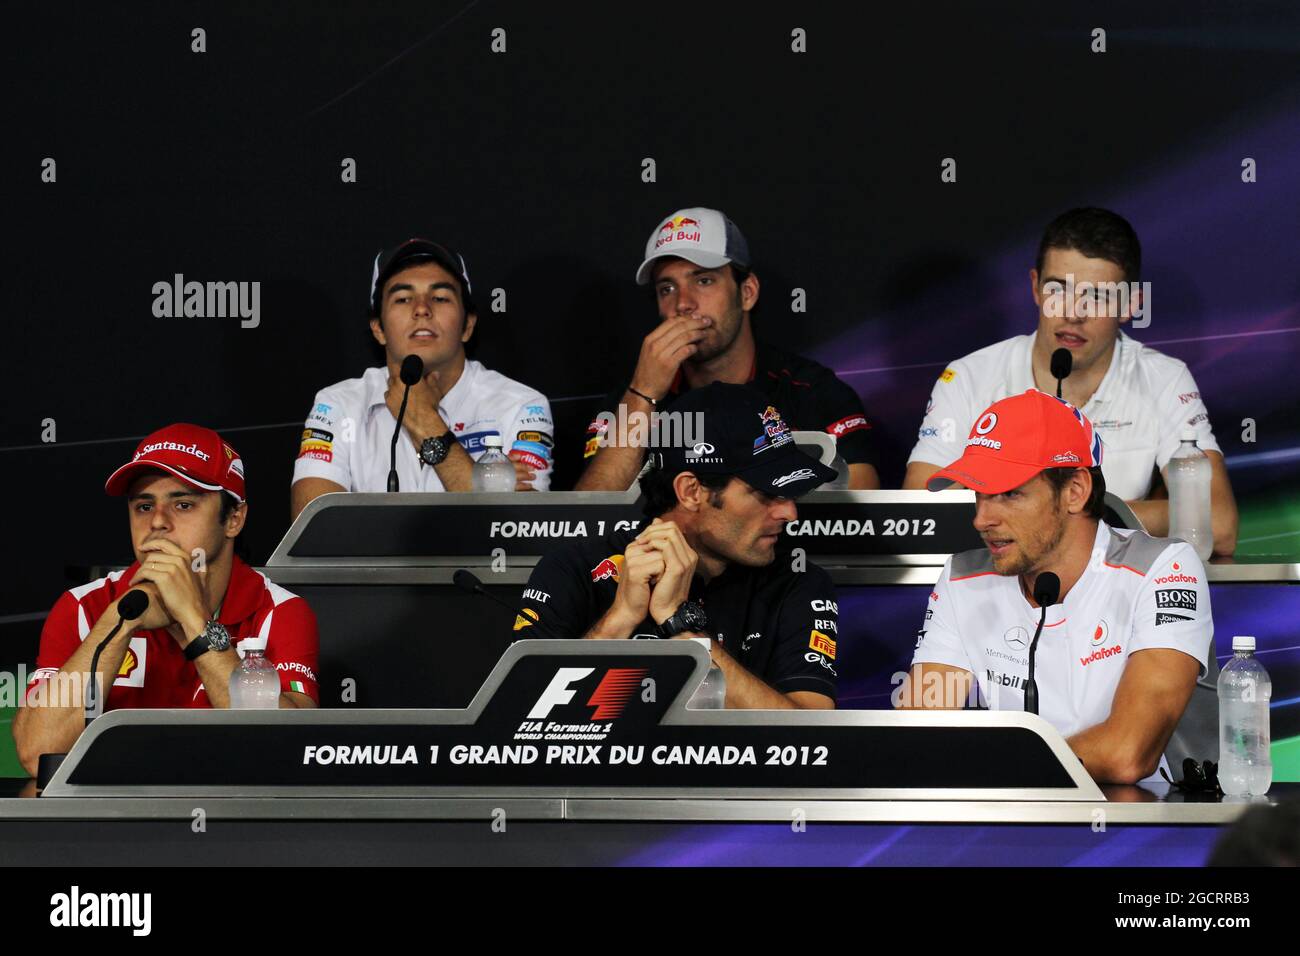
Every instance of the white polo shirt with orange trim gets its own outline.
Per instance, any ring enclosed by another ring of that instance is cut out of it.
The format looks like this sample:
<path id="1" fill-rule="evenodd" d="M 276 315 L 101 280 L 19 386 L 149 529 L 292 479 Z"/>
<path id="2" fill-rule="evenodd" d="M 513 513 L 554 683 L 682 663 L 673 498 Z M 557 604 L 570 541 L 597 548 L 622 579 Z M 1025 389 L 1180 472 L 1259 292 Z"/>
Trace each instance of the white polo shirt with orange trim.
<path id="1" fill-rule="evenodd" d="M 1208 672 L 1214 628 L 1204 567 L 1192 548 L 1181 540 L 1152 537 L 1142 532 L 1117 529 L 1099 521 L 1091 562 L 1061 603 L 1050 607 L 1035 657 L 1040 715 L 1067 737 L 1105 721 L 1130 655 L 1147 649 L 1166 648 L 1181 651 L 1198 661 L 1202 678 Z M 1041 613 L 1023 595 L 1018 577 L 995 573 L 987 548 L 952 555 L 931 594 L 912 662 L 942 664 L 966 669 L 977 677 L 981 702 L 993 710 L 1023 710 L 1029 647 Z"/>

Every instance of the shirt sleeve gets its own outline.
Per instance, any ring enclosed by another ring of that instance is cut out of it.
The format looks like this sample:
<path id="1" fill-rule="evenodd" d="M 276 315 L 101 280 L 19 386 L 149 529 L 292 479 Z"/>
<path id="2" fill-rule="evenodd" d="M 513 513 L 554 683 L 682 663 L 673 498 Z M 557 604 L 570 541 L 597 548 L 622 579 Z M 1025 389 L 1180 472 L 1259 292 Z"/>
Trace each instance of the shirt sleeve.
<path id="1" fill-rule="evenodd" d="M 1181 432 L 1189 427 L 1195 431 L 1198 446 L 1201 450 L 1221 452 L 1213 433 L 1207 410 L 1190 370 L 1184 364 L 1160 397 L 1158 404 L 1161 426 L 1156 455 L 1157 468 L 1163 470 L 1179 447 Z"/>
<path id="2" fill-rule="evenodd" d="M 65 592 L 58 600 L 45 621 L 41 633 L 36 668 L 28 680 L 27 691 L 31 690 L 39 683 L 54 676 L 80 646 L 83 636 L 80 628 L 85 613 L 71 592 Z M 90 631 L 87 622 L 86 633 Z"/>
<path id="3" fill-rule="evenodd" d="M 836 438 L 838 454 L 849 464 L 878 464 L 878 455 L 871 423 L 866 416 L 861 399 L 851 387 L 831 373 L 817 387 L 823 421 L 821 427 Z"/>
<path id="4" fill-rule="evenodd" d="M 359 425 L 339 403 L 329 388 L 319 391 L 306 419 L 300 440 L 300 446 L 294 467 L 293 482 L 310 476 L 330 480 L 350 491 L 354 490 L 350 458 Z"/>
<path id="5" fill-rule="evenodd" d="M 592 590 L 583 576 L 587 574 L 571 549 L 565 548 L 544 556 L 535 567 L 522 594 L 519 613 L 514 621 L 512 639 L 534 638 L 581 639 L 595 620 Z"/>
<path id="6" fill-rule="evenodd" d="M 306 694 L 319 706 L 320 700 L 318 681 L 319 637 L 316 617 L 307 601 L 300 597 L 294 597 L 276 606 L 271 615 L 271 625 L 266 646 L 266 657 L 275 664 L 280 679 L 282 691 Z"/>
<path id="7" fill-rule="evenodd" d="M 553 468 L 554 422 L 548 400 L 539 393 L 534 393 L 516 409 L 503 437 L 503 446 L 508 447 L 507 456 L 514 460 L 520 461 L 537 474 L 531 485 L 538 491 L 548 491 Z"/>
<path id="8" fill-rule="evenodd" d="M 973 381 L 969 368 L 962 362 L 953 362 L 938 378 L 932 390 L 918 434 L 918 439 L 908 459 L 908 465 L 917 460 L 944 468 L 960 457 L 976 410 L 972 409 Z"/>
<path id="9" fill-rule="evenodd" d="M 587 427 L 583 455 L 584 461 L 588 461 L 598 453 L 600 446 L 600 439 L 606 432 L 610 424 L 608 418 L 600 417 L 603 413 L 615 413 L 625 391 L 621 390 L 616 393 L 612 393 L 606 396 L 599 410 Z"/>
<path id="10" fill-rule="evenodd" d="M 929 596 L 923 622 L 917 634 L 917 641 L 911 664 L 940 664 L 959 668 L 975 674 L 975 670 L 957 629 L 955 609 L 952 605 L 950 586 L 951 559 L 948 560 Z"/>
<path id="11" fill-rule="evenodd" d="M 1130 654 L 1144 649 L 1163 648 L 1182 651 L 1198 661 L 1202 678 L 1208 673 L 1209 655 L 1212 651 L 1213 627 L 1208 586 L 1203 565 L 1191 546 L 1181 541 L 1173 541 L 1148 572 L 1139 593 L 1129 650 Z"/>
<path id="12" fill-rule="evenodd" d="M 768 672 L 758 676 L 778 692 L 811 691 L 837 699 L 838 674 L 836 669 L 838 614 L 834 587 L 825 570 L 811 564 L 803 571 L 796 574 L 797 580 L 785 597 L 777 616 L 777 633 Z"/>

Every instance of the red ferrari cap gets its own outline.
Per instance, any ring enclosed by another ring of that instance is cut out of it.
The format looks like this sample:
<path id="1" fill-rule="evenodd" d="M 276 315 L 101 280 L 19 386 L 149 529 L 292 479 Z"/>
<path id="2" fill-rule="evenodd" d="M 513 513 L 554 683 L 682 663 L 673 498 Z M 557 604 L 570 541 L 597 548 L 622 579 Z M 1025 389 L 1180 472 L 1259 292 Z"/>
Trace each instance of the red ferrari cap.
<path id="1" fill-rule="evenodd" d="M 109 495 L 120 496 L 125 494 L 133 478 L 142 470 L 159 469 L 168 472 L 188 484 L 206 491 L 227 491 L 243 502 L 245 495 L 244 467 L 238 453 L 213 430 L 193 424 L 179 423 L 159 429 L 140 442 L 131 461 L 116 469 L 107 480 L 105 490 Z"/>
<path id="2" fill-rule="evenodd" d="M 983 494 L 1000 494 L 1024 484 L 1045 469 L 1063 467 L 1092 467 L 1101 465 L 1103 449 L 1101 439 L 1086 416 L 1070 403 L 1039 390 L 1031 389 L 995 403 L 977 418 L 970 432 L 964 453 L 958 460 L 933 475 L 926 484 L 930 491 L 942 490 L 956 483 Z"/>

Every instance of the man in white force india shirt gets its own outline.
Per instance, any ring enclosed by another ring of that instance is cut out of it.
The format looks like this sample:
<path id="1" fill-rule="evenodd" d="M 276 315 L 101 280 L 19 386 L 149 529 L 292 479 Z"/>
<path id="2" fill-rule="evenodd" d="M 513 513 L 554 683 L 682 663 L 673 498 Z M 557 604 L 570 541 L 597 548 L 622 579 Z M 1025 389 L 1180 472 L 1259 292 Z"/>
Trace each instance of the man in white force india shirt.
<path id="1" fill-rule="evenodd" d="M 1036 332 L 1003 340 L 950 363 L 935 384 L 906 470 L 904 489 L 923 489 L 929 477 L 961 454 L 961 439 L 979 413 L 991 403 L 1033 387 L 1056 394 L 1050 359 L 1058 348 L 1069 349 L 1073 368 L 1063 383 L 1062 396 L 1088 415 L 1106 444 L 1105 478 L 1110 491 L 1126 501 L 1147 530 L 1160 536 L 1169 532 L 1168 502 L 1160 480 L 1184 433 L 1191 431 L 1212 464 L 1211 491 L 1214 554 L 1232 555 L 1237 542 L 1238 514 L 1227 471 L 1197 385 L 1185 363 L 1138 342 L 1120 331 L 1135 310 L 1149 317 L 1150 304 L 1138 285 L 1142 252 L 1137 235 L 1124 218 L 1103 209 L 1089 208 L 1066 211 L 1048 226 L 1039 245 L 1036 267 L 1030 270 L 1031 291 L 1039 314 Z M 1126 302 L 1106 294 L 1116 283 L 1138 293 Z"/>
<path id="2" fill-rule="evenodd" d="M 1049 607 L 1035 657 L 1040 715 L 1059 730 L 1097 782 L 1132 784 L 1154 776 L 1200 675 L 1207 674 L 1213 629 L 1205 571 L 1193 549 L 1183 541 L 1109 527 L 1103 520 L 1102 444 L 1088 419 L 1070 404 L 1033 389 L 993 404 L 975 421 L 963 457 L 930 478 L 931 491 L 958 484 L 976 491 L 976 526 L 987 547 L 951 556 L 930 596 L 909 674 L 896 691 L 895 707 L 960 708 L 970 699 L 972 677 L 990 710 L 1023 710 L 1028 649 L 1042 612 L 1031 598 L 1039 573 L 1051 571 L 1061 579 L 1059 603 Z"/>
<path id="3" fill-rule="evenodd" d="M 294 519 L 319 494 L 344 491 L 385 492 L 390 464 L 390 446 L 403 393 L 399 372 L 403 360 L 414 353 L 424 362 L 424 377 L 412 388 L 395 459 L 401 491 L 471 491 L 473 462 L 486 450 L 485 439 L 499 435 L 502 450 L 515 464 L 518 490 L 548 490 L 551 475 L 554 428 L 548 400 L 539 392 L 466 357 L 465 346 L 474 333 L 478 317 L 463 257 L 434 242 L 417 237 L 379 254 L 374 261 L 370 290 L 371 332 L 385 350 L 385 365 L 367 370 L 361 377 L 337 383 L 319 391 L 304 427 L 293 478 L 291 508 Z"/>

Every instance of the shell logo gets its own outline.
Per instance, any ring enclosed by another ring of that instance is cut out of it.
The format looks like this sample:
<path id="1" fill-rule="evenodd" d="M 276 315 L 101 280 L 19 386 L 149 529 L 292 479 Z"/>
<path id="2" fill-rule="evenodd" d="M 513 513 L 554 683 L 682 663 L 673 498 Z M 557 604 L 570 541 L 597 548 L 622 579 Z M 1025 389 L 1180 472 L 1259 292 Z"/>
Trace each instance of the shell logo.
<path id="1" fill-rule="evenodd" d="M 138 666 L 138 659 L 133 649 L 128 649 L 120 667 L 118 673 L 117 677 L 129 677 Z"/>

